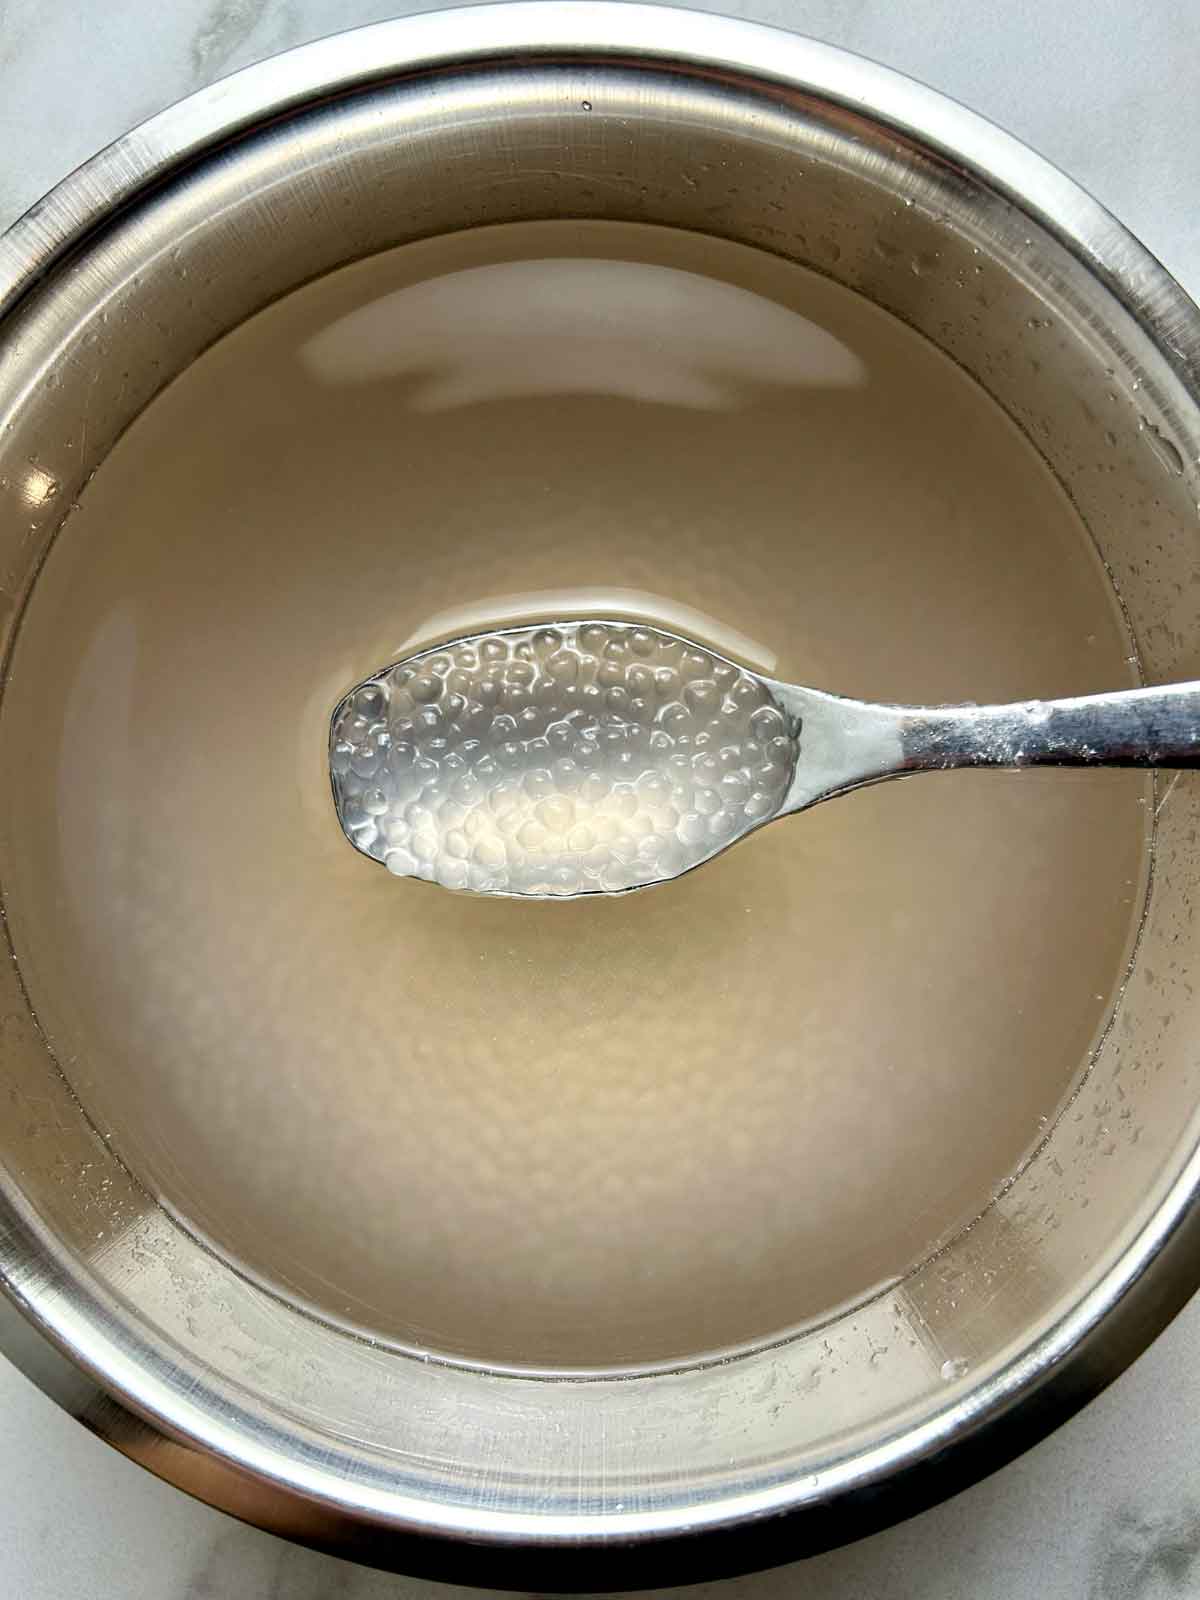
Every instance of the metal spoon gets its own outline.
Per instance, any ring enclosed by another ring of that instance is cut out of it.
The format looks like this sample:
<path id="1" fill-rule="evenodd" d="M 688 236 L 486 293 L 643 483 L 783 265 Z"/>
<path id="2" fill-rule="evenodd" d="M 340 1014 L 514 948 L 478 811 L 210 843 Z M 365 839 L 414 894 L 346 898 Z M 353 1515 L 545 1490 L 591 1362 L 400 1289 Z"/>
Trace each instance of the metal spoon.
<path id="1" fill-rule="evenodd" d="M 764 678 L 698 644 L 646 625 L 590 620 L 511 629 L 460 639 L 393 664 L 353 688 L 336 706 L 331 719 L 330 765 L 337 816 L 350 843 L 394 873 L 484 894 L 546 898 L 621 892 L 674 878 L 714 856 L 766 822 L 870 783 L 919 772 L 964 767 L 1089 766 L 1194 767 L 1200 764 L 1200 682 L 1058 700 L 987 706 L 912 707 L 867 703 Z"/>

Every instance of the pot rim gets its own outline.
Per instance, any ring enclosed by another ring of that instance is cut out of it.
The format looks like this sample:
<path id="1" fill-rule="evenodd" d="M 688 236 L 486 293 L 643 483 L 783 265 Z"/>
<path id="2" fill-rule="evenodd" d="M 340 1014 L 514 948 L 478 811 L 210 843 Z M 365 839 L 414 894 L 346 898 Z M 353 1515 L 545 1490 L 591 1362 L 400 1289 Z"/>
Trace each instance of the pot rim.
<path id="1" fill-rule="evenodd" d="M 600 1519 L 529 1530 L 523 1518 L 466 1528 L 460 1515 L 409 1521 L 398 1531 L 378 1509 L 317 1491 L 309 1473 L 287 1481 L 273 1473 L 265 1451 L 237 1450 L 234 1424 L 204 1432 L 192 1425 L 201 1414 L 160 1375 L 137 1374 L 114 1340 L 91 1339 L 86 1352 L 71 1331 L 86 1322 L 101 1331 L 112 1315 L 100 1297 L 64 1316 L 50 1273 L 38 1294 L 23 1292 L 19 1274 L 35 1246 L 38 1227 L 6 1197 L 0 1202 L 0 1330 L 0 1350 L 86 1425 L 158 1474 L 218 1507 L 319 1548 L 460 1581 L 577 1588 L 687 1581 L 809 1554 L 892 1523 L 971 1483 L 1035 1442 L 1111 1381 L 1167 1323 L 1200 1282 L 1200 1151 L 1194 1153 L 1115 1267 L 1000 1373 L 926 1427 L 883 1442 L 873 1462 L 814 1504 L 802 1485 L 754 1506 L 735 1494 L 694 1507 L 671 1528 L 649 1518 L 614 1528 Z M 1200 369 L 1200 314 L 1159 262 L 1076 183 L 987 120 L 896 72 L 831 46 L 757 24 L 673 8 L 586 0 L 520 0 L 419 15 L 337 34 L 255 64 L 173 105 L 111 144 L 55 187 L 0 237 L 0 325 L 26 295 L 120 213 L 241 135 L 326 99 L 432 72 L 503 60 L 623 62 L 740 79 L 814 95 L 920 141 L 1034 218 L 1135 318 L 1193 398 Z M 803 1511 L 817 1513 L 801 1535 L 794 1520 Z M 386 1526 L 388 1550 L 375 1544 Z"/>

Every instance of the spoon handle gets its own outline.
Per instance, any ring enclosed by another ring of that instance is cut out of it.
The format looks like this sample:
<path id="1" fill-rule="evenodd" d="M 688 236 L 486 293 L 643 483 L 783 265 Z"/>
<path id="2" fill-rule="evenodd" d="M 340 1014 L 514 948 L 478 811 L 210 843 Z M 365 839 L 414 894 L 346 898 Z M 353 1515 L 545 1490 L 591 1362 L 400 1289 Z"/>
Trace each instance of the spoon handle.
<path id="1" fill-rule="evenodd" d="M 1094 766 L 1192 768 L 1200 766 L 1200 681 L 1063 699 L 996 705 L 902 709 L 900 716 L 901 771 L 917 771 L 965 767 Z"/>

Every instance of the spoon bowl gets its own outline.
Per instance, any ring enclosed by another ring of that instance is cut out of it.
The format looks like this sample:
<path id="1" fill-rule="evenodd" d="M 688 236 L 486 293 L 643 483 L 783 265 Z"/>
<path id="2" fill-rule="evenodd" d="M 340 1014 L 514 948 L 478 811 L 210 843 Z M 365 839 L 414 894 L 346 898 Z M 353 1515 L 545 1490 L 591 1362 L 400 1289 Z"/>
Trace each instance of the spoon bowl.
<path id="1" fill-rule="evenodd" d="M 558 898 L 625 891 L 674 878 L 718 853 L 782 811 L 796 772 L 800 718 L 777 698 L 774 684 L 699 644 L 642 624 L 591 620 L 505 630 L 464 638 L 398 662 L 357 686 L 336 706 L 331 723 L 330 764 L 337 817 L 354 846 L 395 873 L 479 893 Z"/>

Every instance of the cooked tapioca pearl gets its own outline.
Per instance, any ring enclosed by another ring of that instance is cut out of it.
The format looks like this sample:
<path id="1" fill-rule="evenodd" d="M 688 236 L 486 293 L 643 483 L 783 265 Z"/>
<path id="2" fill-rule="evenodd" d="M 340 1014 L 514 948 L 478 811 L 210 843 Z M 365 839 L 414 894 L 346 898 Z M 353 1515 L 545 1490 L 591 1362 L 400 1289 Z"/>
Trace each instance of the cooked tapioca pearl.
<path id="1" fill-rule="evenodd" d="M 598 806 L 609 795 L 612 785 L 609 778 L 597 772 L 587 772 L 580 783 L 580 797 L 582 802 L 593 807 Z"/>
<path id="2" fill-rule="evenodd" d="M 575 820 L 576 808 L 573 802 L 565 796 L 557 795 L 540 802 L 536 808 L 535 815 L 545 828 L 552 833 L 566 834 Z"/>
<path id="3" fill-rule="evenodd" d="M 553 776 L 550 771 L 544 768 L 535 768 L 525 774 L 522 783 L 526 795 L 532 800 L 539 800 L 553 793 L 555 785 Z"/>
<path id="4" fill-rule="evenodd" d="M 352 830 L 358 831 L 373 823 L 373 819 L 366 812 L 359 797 L 355 796 L 347 799 L 342 807 L 341 818 L 344 826 Z"/>
<path id="5" fill-rule="evenodd" d="M 578 643 L 586 651 L 594 653 L 602 652 L 609 642 L 611 630 L 607 625 L 599 624 L 589 624 L 580 628 L 578 636 Z"/>
<path id="6" fill-rule="evenodd" d="M 413 833 L 410 847 L 414 856 L 421 862 L 431 863 L 435 861 L 440 852 L 440 838 L 433 828 L 419 830 Z"/>
<path id="7" fill-rule="evenodd" d="M 695 716 L 710 717 L 719 710 L 722 702 L 722 692 L 714 680 L 710 678 L 699 678 L 687 683 L 683 691 L 683 701 L 686 708 Z"/>
<path id="8" fill-rule="evenodd" d="M 350 764 L 352 772 L 361 779 L 368 779 L 374 777 L 381 763 L 382 758 L 379 752 L 371 748 L 359 746 L 355 750 L 351 757 Z"/>
<path id="9" fill-rule="evenodd" d="M 378 718 L 385 708 L 387 697 L 384 688 L 379 683 L 371 683 L 358 690 L 354 697 L 354 708 L 357 714 L 368 721 Z"/>
<path id="10" fill-rule="evenodd" d="M 634 866 L 638 859 L 638 846 L 640 841 L 636 840 L 625 830 L 621 829 L 609 842 L 609 849 L 614 859 L 623 866 Z M 644 875 L 640 872 L 638 876 Z"/>
<path id="11" fill-rule="evenodd" d="M 478 865 L 494 871 L 503 867 L 507 858 L 503 844 L 498 839 L 491 837 L 482 837 L 473 844 L 473 859 Z"/>
<path id="12" fill-rule="evenodd" d="M 531 818 L 521 824 L 516 833 L 516 842 L 527 850 L 536 850 L 547 840 L 547 832 L 544 826 L 537 820 Z"/>
<path id="13" fill-rule="evenodd" d="M 689 812 L 681 817 L 677 826 L 678 837 L 686 844 L 699 844 L 705 842 L 708 837 L 708 819 L 697 812 Z"/>
<path id="14" fill-rule="evenodd" d="M 760 705 L 750 716 L 750 726 L 755 738 L 765 743 L 772 738 L 785 736 L 785 720 L 780 710 L 773 705 Z"/>
<path id="15" fill-rule="evenodd" d="M 446 856 L 439 859 L 436 865 L 436 873 L 437 881 L 447 888 L 458 890 L 467 889 L 469 882 L 469 870 L 467 861 L 451 856 Z"/>
<path id="16" fill-rule="evenodd" d="M 573 684 L 578 680 L 581 668 L 578 656 L 566 650 L 559 650 L 546 661 L 545 669 L 550 678 L 562 686 Z"/>
<path id="17" fill-rule="evenodd" d="M 644 801 L 652 802 L 659 801 L 664 802 L 669 798 L 671 791 L 671 784 L 665 776 L 656 770 L 650 770 L 642 774 L 637 781 L 637 789 Z"/>

